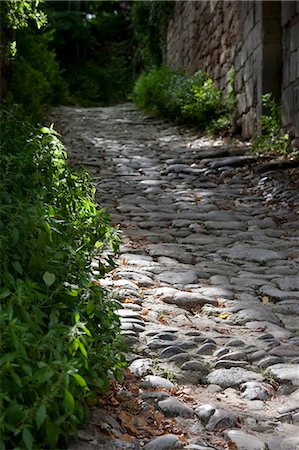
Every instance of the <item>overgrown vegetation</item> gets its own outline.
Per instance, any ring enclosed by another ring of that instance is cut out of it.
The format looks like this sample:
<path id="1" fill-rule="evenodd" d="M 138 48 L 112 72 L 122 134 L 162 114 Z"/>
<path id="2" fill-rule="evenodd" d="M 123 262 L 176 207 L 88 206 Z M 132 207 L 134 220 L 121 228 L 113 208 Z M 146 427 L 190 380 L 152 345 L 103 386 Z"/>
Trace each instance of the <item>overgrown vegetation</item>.
<path id="1" fill-rule="evenodd" d="M 110 1 L 81 1 L 76 2 L 62 1 L 54 1 L 45 3 L 50 25 L 53 30 L 53 40 L 50 46 L 55 52 L 69 90 L 69 102 L 84 105 L 112 104 L 126 100 L 133 87 L 133 42 L 130 11 L 130 2 Z"/>
<path id="2" fill-rule="evenodd" d="M 101 287 L 99 281 L 114 265 L 112 257 L 118 250 L 120 235 L 117 229 L 110 227 L 108 214 L 96 205 L 94 198 L 95 191 L 88 173 L 84 170 L 74 171 L 66 163 L 66 151 L 53 128 L 41 127 L 26 119 L 41 119 L 48 106 L 61 99 L 65 89 L 52 45 L 53 31 L 40 32 L 39 27 L 47 21 L 38 8 L 39 2 L 9 0 L 1 3 L 1 28 L 6 57 L 1 69 L 4 76 L 0 115 L 1 131 L 0 154 L 0 236 L 1 258 L 0 285 L 0 376 L 2 389 L 0 395 L 0 449 L 66 448 L 69 440 L 88 416 L 88 408 L 95 400 L 97 395 L 106 392 L 109 385 L 109 372 L 119 379 L 125 362 L 122 354 L 124 347 L 120 337 L 119 320 L 114 312 L 115 304 L 110 293 Z M 98 280 L 91 276 L 91 263 L 98 260 Z"/>
<path id="3" fill-rule="evenodd" d="M 220 133 L 229 132 L 231 128 L 235 106 L 235 101 L 232 87 L 227 98 L 223 99 L 219 88 L 215 86 L 212 79 L 207 76 L 204 72 L 200 71 L 194 75 L 190 75 L 182 70 L 174 71 L 165 67 L 160 67 L 140 76 L 135 85 L 133 93 L 133 98 L 137 106 L 171 120 L 181 124 L 185 124 L 194 126 L 203 131 L 207 131 L 213 133 Z M 233 84 L 233 75 L 231 78 L 231 84 Z"/>
<path id="4" fill-rule="evenodd" d="M 91 279 L 91 263 L 93 258 L 98 257 L 99 272 L 103 277 L 113 265 L 111 253 L 118 250 L 119 236 L 117 230 L 110 227 L 106 212 L 98 208 L 94 201 L 94 190 L 89 176 L 85 171 L 75 172 L 69 168 L 65 161 L 66 153 L 53 128 L 43 128 L 41 133 L 7 111 L 2 111 L 0 119 L 2 124 L 0 161 L 1 165 L 1 217 L 0 221 L 1 243 L 1 363 L 0 375 L 2 388 L 0 397 L 1 429 L 0 449 L 23 448 L 65 448 L 70 433 L 74 433 L 86 417 L 88 401 L 92 400 L 98 391 L 105 392 L 109 383 L 108 370 L 112 369 L 118 378 L 124 362 L 121 354 L 122 344 L 119 337 L 119 322 L 114 312 L 114 304 L 107 292 Z"/>
<path id="5" fill-rule="evenodd" d="M 285 156 L 289 152 L 290 142 L 290 136 L 282 130 L 281 113 L 281 105 L 275 101 L 272 95 L 270 93 L 262 95 L 262 104 L 267 113 L 261 116 L 261 134 L 257 135 L 253 140 L 253 150 L 264 153 L 274 153 L 278 156 L 280 155 Z"/>
<path id="6" fill-rule="evenodd" d="M 149 71 L 150 69 L 159 67 L 162 62 L 163 49 L 165 48 L 168 24 L 174 9 L 175 2 L 171 0 L 165 1 L 156 0 L 154 1 L 133 1 L 131 16 L 134 38 L 135 36 L 135 70 L 138 74 L 142 71 Z"/>

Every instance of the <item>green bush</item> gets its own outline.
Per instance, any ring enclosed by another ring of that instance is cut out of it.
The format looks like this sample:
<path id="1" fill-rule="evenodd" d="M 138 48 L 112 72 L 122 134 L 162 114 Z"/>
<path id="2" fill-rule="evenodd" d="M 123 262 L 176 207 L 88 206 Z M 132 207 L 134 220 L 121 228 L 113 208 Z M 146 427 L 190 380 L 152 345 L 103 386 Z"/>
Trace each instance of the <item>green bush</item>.
<path id="1" fill-rule="evenodd" d="M 274 100 L 271 93 L 262 95 L 262 104 L 267 113 L 261 116 L 261 129 L 262 133 L 256 136 L 253 140 L 253 149 L 265 152 L 275 152 L 282 155 L 286 155 L 288 152 L 290 144 L 290 138 L 289 134 L 282 131 L 281 114 L 281 105 Z"/>
<path id="2" fill-rule="evenodd" d="M 105 392 L 109 384 L 109 369 L 119 378 L 124 364 L 122 353 L 123 346 L 119 332 L 119 321 L 114 312 L 115 305 L 108 292 L 91 279 L 91 262 L 97 256 L 99 273 L 103 276 L 113 267 L 112 253 L 118 250 L 119 232 L 109 226 L 107 213 L 94 204 L 94 190 L 89 176 L 85 171 L 75 172 L 65 162 L 66 153 L 53 128 L 43 128 L 41 132 L 33 129 L 13 114 L 3 110 L 0 117 L 2 126 L 0 159 L 1 169 L 0 234 L 1 256 L 0 292 L 1 308 L 0 314 L 1 332 L 0 374 L 2 390 L 0 394 L 0 449 L 66 448 L 70 435 L 74 434 L 87 415 L 87 402 L 91 402 L 98 392 Z"/>
<path id="3" fill-rule="evenodd" d="M 31 29 L 22 30 L 17 32 L 18 50 L 13 68 L 12 89 L 14 102 L 23 105 L 28 115 L 35 119 L 41 119 L 49 106 L 63 101 L 67 90 L 66 84 L 62 79 L 59 66 L 54 52 L 48 49 L 53 37 L 53 32 L 45 32 L 42 34 Z"/>
<path id="4" fill-rule="evenodd" d="M 214 133 L 228 131 L 231 126 L 231 116 L 233 109 L 233 103 L 230 97 L 223 100 L 219 89 L 214 84 L 211 78 L 208 78 L 204 72 L 200 71 L 191 76 L 182 70 L 174 71 L 165 67 L 150 70 L 147 74 L 142 74 L 136 82 L 133 92 L 133 98 L 136 105 L 153 113 L 169 119 L 181 124 L 185 124 L 195 126 L 202 130 L 209 130 Z"/>

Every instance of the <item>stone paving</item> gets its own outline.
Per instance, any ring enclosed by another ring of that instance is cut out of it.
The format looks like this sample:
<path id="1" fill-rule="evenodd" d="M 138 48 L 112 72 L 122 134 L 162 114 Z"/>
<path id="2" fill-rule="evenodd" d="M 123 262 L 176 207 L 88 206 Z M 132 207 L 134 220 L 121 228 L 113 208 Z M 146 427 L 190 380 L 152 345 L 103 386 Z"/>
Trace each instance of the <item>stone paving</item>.
<path id="1" fill-rule="evenodd" d="M 225 142 L 201 137 L 190 131 L 182 130 L 137 111 L 131 104 L 106 108 L 57 108 L 53 113 L 53 120 L 70 152 L 70 159 L 74 165 L 84 163 L 95 178 L 98 202 L 109 211 L 113 225 L 120 223 L 124 238 L 117 268 L 103 282 L 118 299 L 122 330 L 130 349 L 127 357 L 131 370 L 139 381 L 140 409 L 150 405 L 164 417 L 174 419 L 178 431 L 151 438 L 134 438 L 126 442 L 120 438 L 126 431 L 117 419 L 95 410 L 90 427 L 79 434 L 79 439 L 71 445 L 70 450 L 105 450 L 122 449 L 169 450 L 183 448 L 190 450 L 228 449 L 251 450 L 299 450 L 299 229 L 298 225 L 299 199 L 298 181 L 291 172 L 280 173 L 268 172 L 260 174 L 254 170 L 255 162 L 246 144 Z M 109 437 L 91 425 L 100 422 L 113 433 Z"/>

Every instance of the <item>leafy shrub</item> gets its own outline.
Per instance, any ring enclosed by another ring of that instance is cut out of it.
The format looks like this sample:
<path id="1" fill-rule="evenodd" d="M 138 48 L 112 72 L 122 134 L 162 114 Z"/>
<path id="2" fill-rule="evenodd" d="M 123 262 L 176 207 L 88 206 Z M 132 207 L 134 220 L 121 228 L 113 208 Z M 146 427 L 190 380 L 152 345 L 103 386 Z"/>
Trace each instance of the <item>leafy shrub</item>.
<path id="1" fill-rule="evenodd" d="M 15 102 L 24 106 L 27 114 L 36 119 L 41 119 L 49 106 L 50 105 L 63 101 L 67 89 L 66 84 L 62 79 L 59 66 L 54 52 L 48 49 L 53 37 L 53 32 L 45 32 L 42 34 L 35 32 L 31 29 L 27 29 L 19 31 L 17 36 L 18 44 L 18 50 L 14 64 L 12 84 L 13 98 Z"/>
<path id="2" fill-rule="evenodd" d="M 115 306 L 108 292 L 90 277 L 92 259 L 98 257 L 98 269 L 102 277 L 114 265 L 110 255 L 118 249 L 119 232 L 109 226 L 107 213 L 94 204 L 94 190 L 89 175 L 84 171 L 76 172 L 67 167 L 65 149 L 52 128 L 45 128 L 41 131 L 34 130 L 12 113 L 1 111 L 2 134 L 0 159 L 1 169 L 0 236 L 1 252 L 0 296 L 1 304 L 0 318 L 1 328 L 0 374 L 2 389 L 0 396 L 0 449 L 23 448 L 65 448 L 70 437 L 87 416 L 87 402 L 91 402 L 98 391 L 105 392 L 109 383 L 108 370 L 112 370 L 117 378 L 124 363 L 121 351 L 123 347 L 119 332 L 119 322 L 114 312 Z"/>
<path id="3" fill-rule="evenodd" d="M 167 67 L 161 67 L 158 69 L 151 69 L 148 73 L 140 75 L 135 84 L 133 92 L 133 97 L 134 101 L 138 107 L 148 110 L 151 112 L 167 116 L 167 90 L 172 78 L 172 73 Z"/>
<path id="4" fill-rule="evenodd" d="M 261 116 L 261 134 L 256 136 L 253 141 L 253 148 L 256 150 L 260 150 L 264 152 L 273 151 L 279 154 L 284 155 L 288 153 L 290 138 L 289 134 L 282 131 L 281 114 L 281 105 L 275 101 L 270 93 L 262 95 L 262 104 L 268 113 Z"/>
<path id="5" fill-rule="evenodd" d="M 201 71 L 192 76 L 181 70 L 173 71 L 165 67 L 150 70 L 147 74 L 142 74 L 136 82 L 133 92 L 133 98 L 137 106 L 182 124 L 194 125 L 203 130 L 209 130 L 215 133 L 219 131 L 227 131 L 231 126 L 231 116 L 234 106 L 232 99 L 230 98 L 223 100 L 219 89 L 214 84 L 211 78 Z"/>

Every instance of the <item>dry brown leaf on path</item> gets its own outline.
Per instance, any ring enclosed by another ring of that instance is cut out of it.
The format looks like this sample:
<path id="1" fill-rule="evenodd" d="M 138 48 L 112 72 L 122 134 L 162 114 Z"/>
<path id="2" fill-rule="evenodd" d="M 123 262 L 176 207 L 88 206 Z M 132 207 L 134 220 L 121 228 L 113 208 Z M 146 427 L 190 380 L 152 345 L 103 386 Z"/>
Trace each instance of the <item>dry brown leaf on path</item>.
<path id="1" fill-rule="evenodd" d="M 168 321 L 162 317 L 158 318 L 158 320 L 159 322 L 164 324 L 168 324 Z"/>
<path id="2" fill-rule="evenodd" d="M 153 415 L 154 421 L 160 429 L 161 423 L 162 425 L 162 421 L 164 418 L 164 414 L 159 411 L 156 410 Z"/>
<path id="3" fill-rule="evenodd" d="M 135 416 L 134 416 L 127 412 L 123 410 L 122 409 L 119 413 L 118 418 L 120 419 L 122 427 L 129 431 L 136 436 L 138 435 L 138 430 L 134 424 L 133 423 Z"/>
<path id="4" fill-rule="evenodd" d="M 126 298 L 124 301 L 124 303 L 135 303 L 135 300 L 133 299 Z"/>
<path id="5" fill-rule="evenodd" d="M 188 445 L 189 443 L 186 438 L 184 434 L 181 434 L 177 437 L 179 438 L 182 443 L 183 441 L 183 443 Z"/>
<path id="6" fill-rule="evenodd" d="M 126 442 L 128 443 L 132 443 L 134 440 L 134 438 L 130 435 L 126 433 L 120 436 L 120 438 L 121 440 Z"/>
<path id="7" fill-rule="evenodd" d="M 238 450 L 238 448 L 234 442 L 229 442 L 228 445 L 228 449 L 231 450 Z"/>

